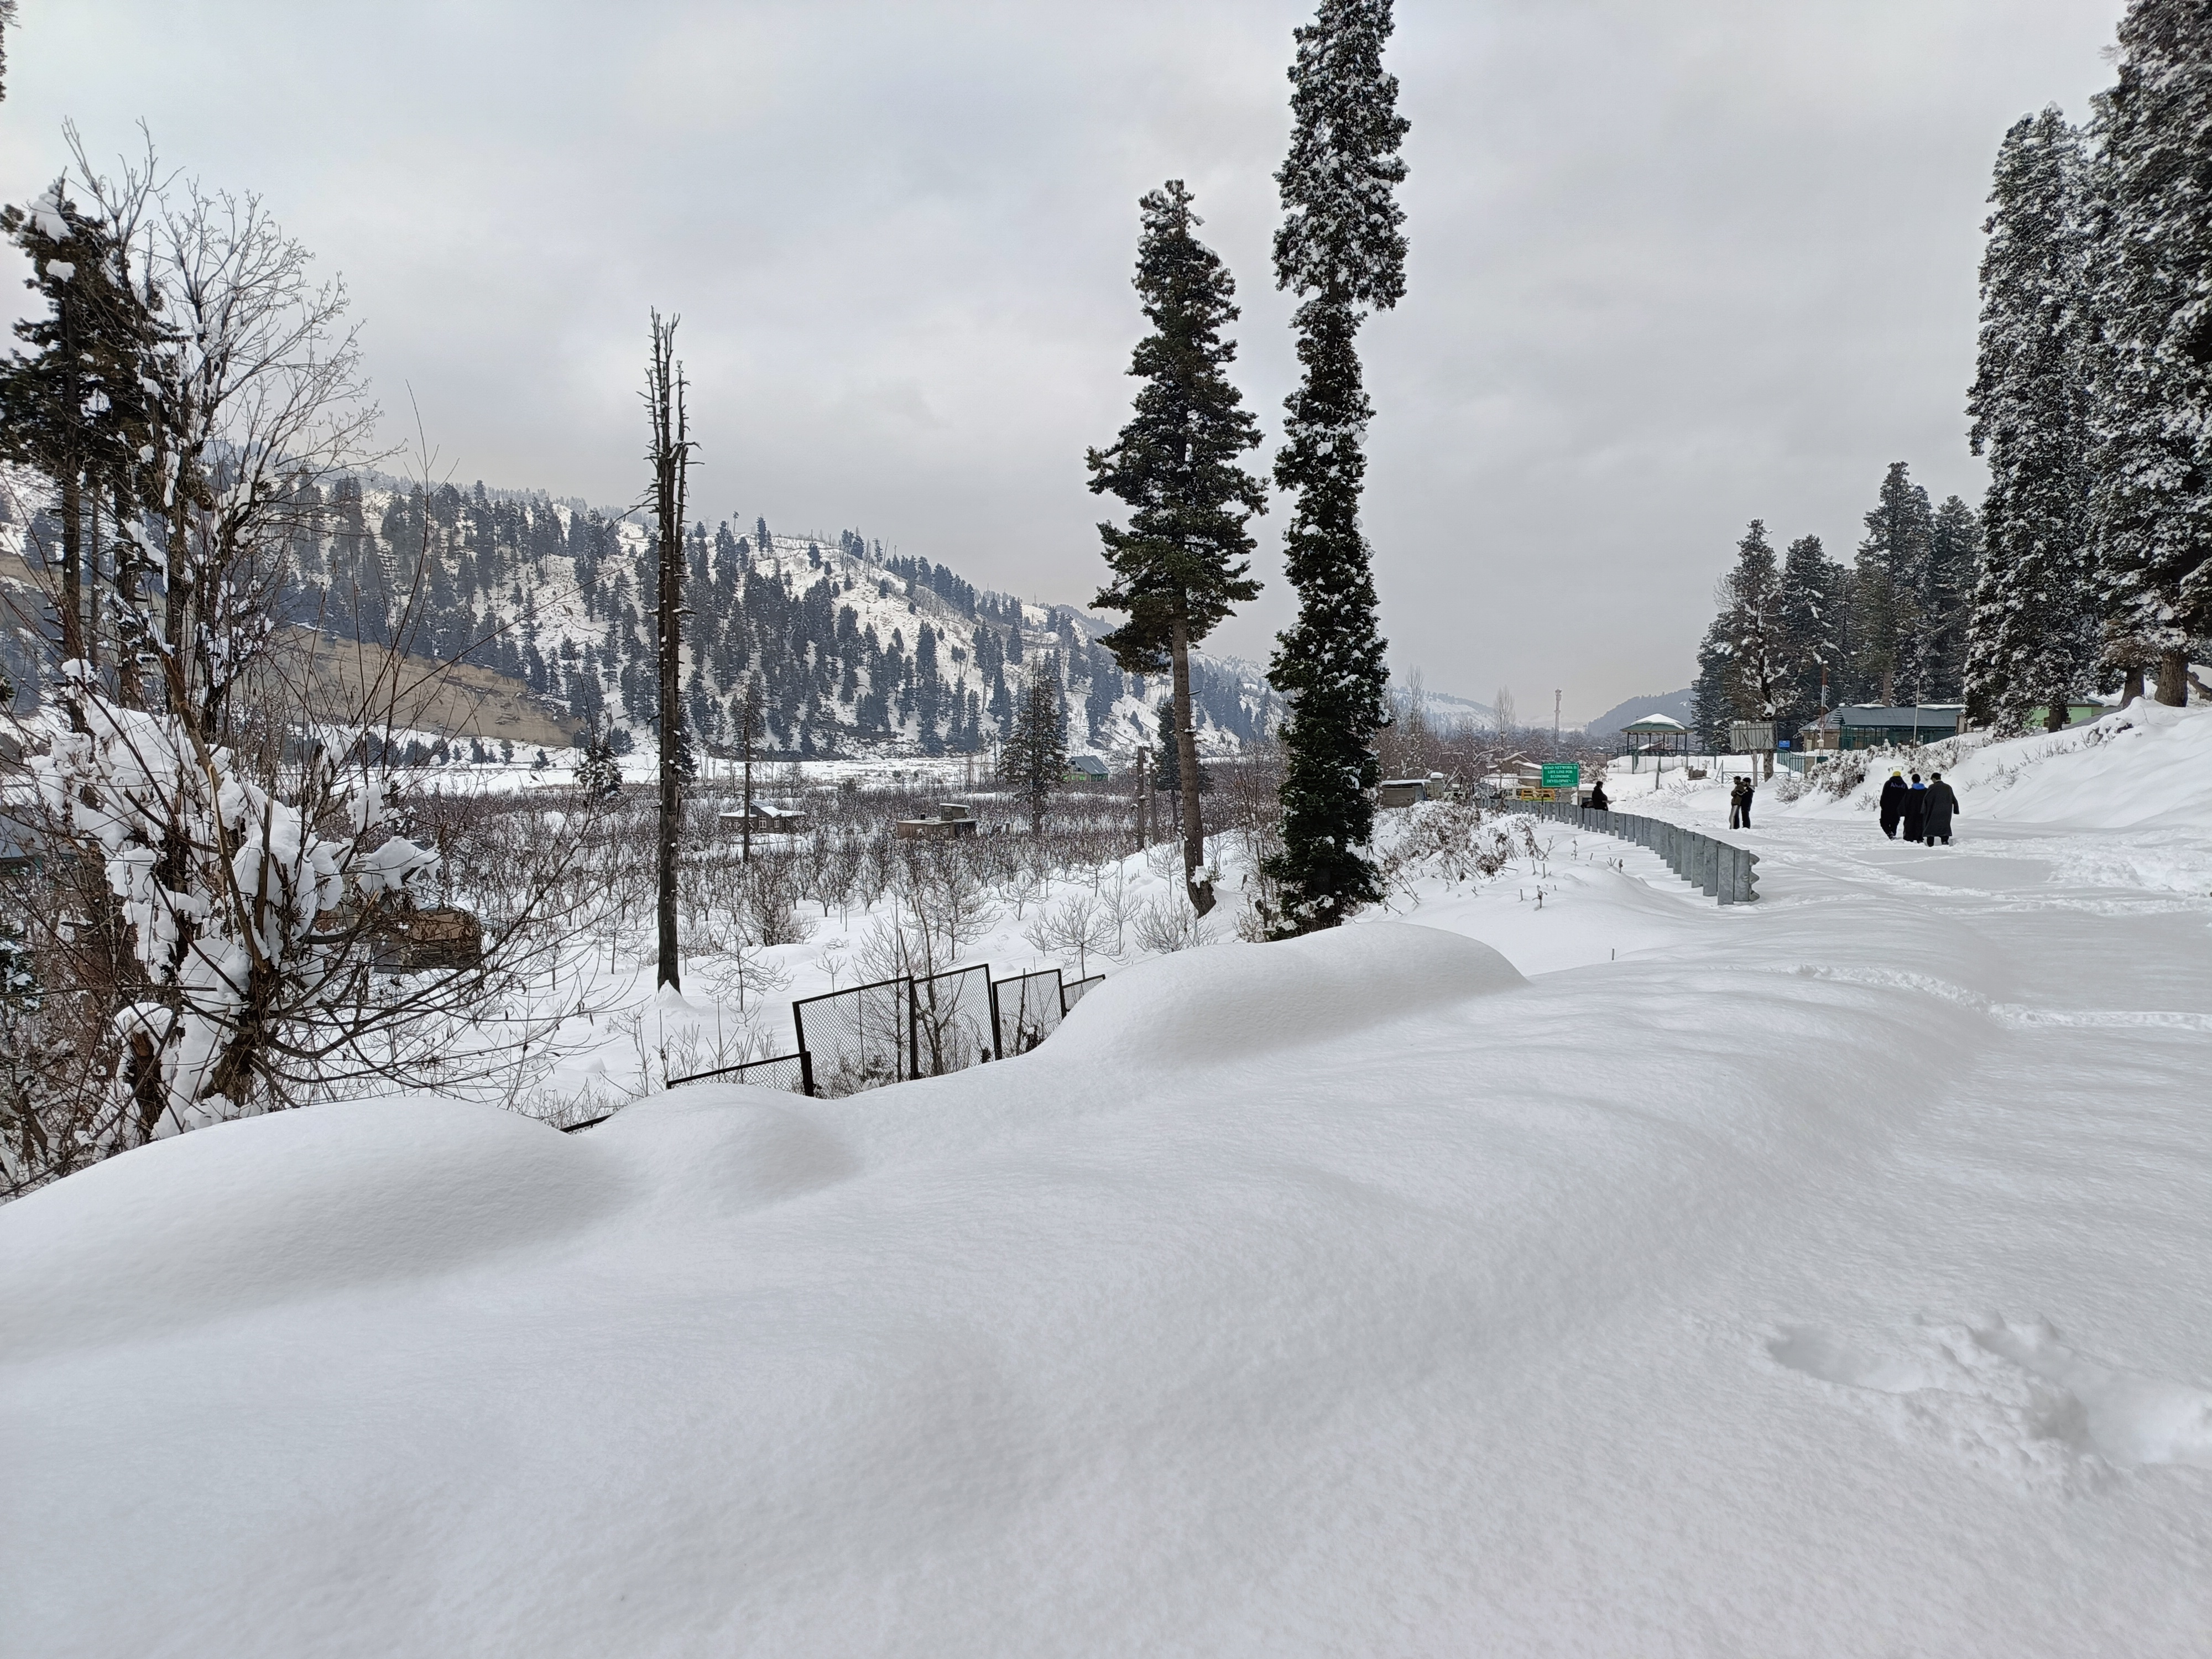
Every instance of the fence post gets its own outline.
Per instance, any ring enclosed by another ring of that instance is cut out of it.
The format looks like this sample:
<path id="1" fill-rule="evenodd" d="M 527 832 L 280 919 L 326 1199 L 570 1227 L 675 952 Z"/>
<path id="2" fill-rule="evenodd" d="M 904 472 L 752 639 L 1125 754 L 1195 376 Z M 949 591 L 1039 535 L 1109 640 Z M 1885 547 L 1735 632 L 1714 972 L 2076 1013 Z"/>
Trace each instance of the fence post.
<path id="1" fill-rule="evenodd" d="M 803 1095 L 808 1097 L 814 1097 L 816 1091 L 811 1052 L 802 1047 L 799 1052 Z"/>

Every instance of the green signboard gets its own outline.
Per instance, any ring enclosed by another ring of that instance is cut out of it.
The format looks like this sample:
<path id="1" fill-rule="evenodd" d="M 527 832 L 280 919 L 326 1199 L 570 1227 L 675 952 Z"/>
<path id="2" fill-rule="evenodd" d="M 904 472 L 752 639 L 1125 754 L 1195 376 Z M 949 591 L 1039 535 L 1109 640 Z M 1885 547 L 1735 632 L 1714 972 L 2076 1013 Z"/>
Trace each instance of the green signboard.
<path id="1" fill-rule="evenodd" d="M 1579 763 L 1543 763 L 1540 769 L 1540 787 L 1549 788 L 1579 787 L 1581 769 Z"/>

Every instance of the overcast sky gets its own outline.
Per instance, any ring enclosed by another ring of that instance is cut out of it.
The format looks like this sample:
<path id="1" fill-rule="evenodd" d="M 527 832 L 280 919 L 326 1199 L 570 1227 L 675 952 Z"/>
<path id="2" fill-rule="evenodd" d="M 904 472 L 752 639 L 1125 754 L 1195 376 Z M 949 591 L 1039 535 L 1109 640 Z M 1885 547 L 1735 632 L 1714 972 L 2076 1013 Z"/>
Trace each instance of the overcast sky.
<path id="1" fill-rule="evenodd" d="M 1101 574 L 1082 454 L 1127 417 L 1136 197 L 1170 176 L 1188 179 L 1245 301 L 1239 377 L 1273 444 L 1295 361 L 1267 261 L 1297 0 L 882 4 L 447 0 L 22 0 L 0 114 L 0 198 L 22 202 L 58 168 L 64 117 L 103 155 L 130 146 L 143 116 L 167 160 L 216 185 L 254 191 L 351 287 L 391 440 L 410 436 L 410 390 L 454 478 L 627 503 L 643 491 L 641 371 L 648 307 L 679 313 L 702 453 L 696 514 L 827 533 L 848 526 L 1027 598 L 1087 603 Z M 1395 671 L 1483 701 L 1505 684 L 1531 720 L 1563 689 L 1569 720 L 1687 683 L 1713 587 L 1749 517 L 1848 557 L 1887 461 L 1905 459 L 1936 498 L 1982 488 L 1963 438 L 1986 177 L 2003 128 L 2049 101 L 2078 119 L 2104 82 L 2118 0 L 1401 0 L 1389 61 L 1409 118 L 1409 295 L 1364 334 L 1375 419 L 1366 516 Z M 1274 550 L 1282 506 L 1260 522 L 1265 594 L 1214 643 L 1261 660 L 1291 609 Z"/>

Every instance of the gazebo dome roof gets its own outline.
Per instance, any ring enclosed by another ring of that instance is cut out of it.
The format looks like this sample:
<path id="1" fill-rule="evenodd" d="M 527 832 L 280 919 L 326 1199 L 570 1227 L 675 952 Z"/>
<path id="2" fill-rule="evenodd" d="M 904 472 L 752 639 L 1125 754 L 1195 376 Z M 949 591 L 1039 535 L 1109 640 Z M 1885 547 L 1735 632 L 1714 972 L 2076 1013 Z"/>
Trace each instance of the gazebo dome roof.
<path id="1" fill-rule="evenodd" d="M 1631 723 L 1620 729 L 1629 732 L 1681 732 L 1689 730 L 1683 723 L 1662 714 L 1652 714 Z"/>

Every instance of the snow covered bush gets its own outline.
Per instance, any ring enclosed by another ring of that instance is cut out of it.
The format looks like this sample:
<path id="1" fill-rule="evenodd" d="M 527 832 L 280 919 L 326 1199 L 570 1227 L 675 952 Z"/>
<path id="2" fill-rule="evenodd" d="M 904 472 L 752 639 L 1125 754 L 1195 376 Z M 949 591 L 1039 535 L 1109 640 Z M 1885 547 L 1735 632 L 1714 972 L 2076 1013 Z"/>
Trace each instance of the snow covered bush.
<path id="1" fill-rule="evenodd" d="M 365 967 L 331 948 L 356 942 L 358 913 L 408 902 L 436 856 L 403 837 L 380 834 L 390 806 L 380 781 L 347 778 L 325 748 L 290 769 L 278 788 L 252 777 L 231 749 L 210 744 L 176 716 L 123 707 L 100 690 L 82 663 L 66 664 L 62 696 L 70 723 L 30 764 L 46 811 L 98 860 L 140 993 L 116 1011 L 115 1031 L 128 1055 L 118 1081 L 120 1118 L 106 1133 L 146 1139 L 280 1103 L 288 1079 L 323 1039 L 295 1030 L 318 1004 L 356 1000 Z M 340 918 L 349 900 L 357 908 L 352 926 Z"/>
<path id="2" fill-rule="evenodd" d="M 1401 891 L 1410 881 L 1424 877 L 1441 879 L 1448 886 L 1492 878 L 1510 864 L 1517 852 L 1510 823 L 1486 816 L 1481 807 L 1470 801 L 1437 801 L 1425 803 L 1401 812 L 1378 866 L 1387 889 Z M 1520 818 L 1521 851 L 1534 855 L 1533 820 Z"/>

